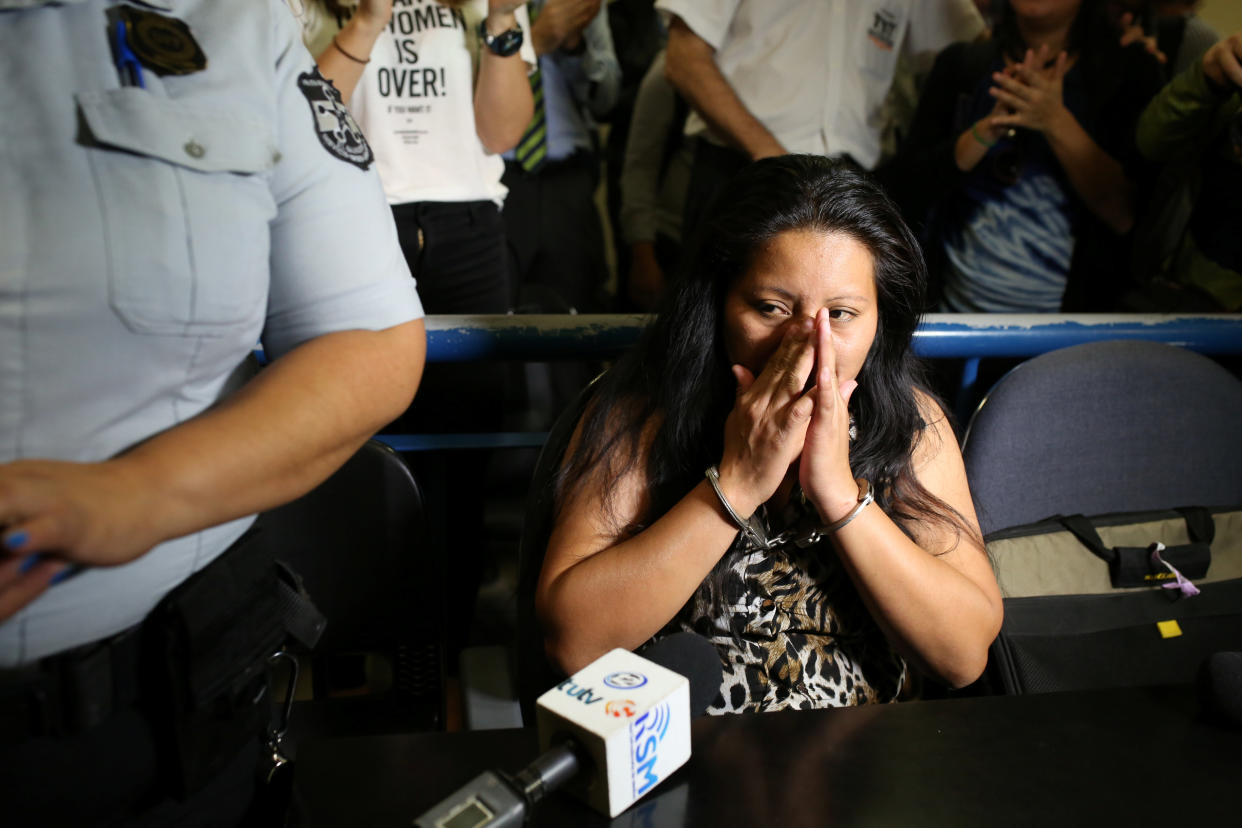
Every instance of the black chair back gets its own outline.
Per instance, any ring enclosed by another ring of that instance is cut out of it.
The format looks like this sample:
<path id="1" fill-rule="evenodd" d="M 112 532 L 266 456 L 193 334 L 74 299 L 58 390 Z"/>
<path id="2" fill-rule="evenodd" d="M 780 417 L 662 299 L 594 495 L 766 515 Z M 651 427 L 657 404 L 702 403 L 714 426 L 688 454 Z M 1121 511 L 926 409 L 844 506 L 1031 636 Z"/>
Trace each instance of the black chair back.
<path id="1" fill-rule="evenodd" d="M 295 706 L 294 730 L 317 735 L 349 735 L 435 728 L 442 722 L 443 695 L 442 568 L 426 554 L 423 496 L 409 468 L 394 450 L 372 439 L 319 487 L 301 498 L 261 516 L 262 526 L 274 539 L 278 557 L 299 573 L 311 598 L 327 618 L 327 627 L 309 662 L 314 674 L 314 703 Z"/>
<path id="2" fill-rule="evenodd" d="M 518 584 L 516 631 L 516 667 L 517 689 L 523 720 L 527 725 L 534 722 L 534 703 L 537 698 L 560 678 L 546 658 L 542 633 L 535 611 L 535 592 L 554 519 L 554 485 L 555 477 L 576 427 L 595 389 L 594 381 L 586 387 L 557 418 L 541 451 L 533 473 L 525 513 L 525 520 L 519 546 Z"/>

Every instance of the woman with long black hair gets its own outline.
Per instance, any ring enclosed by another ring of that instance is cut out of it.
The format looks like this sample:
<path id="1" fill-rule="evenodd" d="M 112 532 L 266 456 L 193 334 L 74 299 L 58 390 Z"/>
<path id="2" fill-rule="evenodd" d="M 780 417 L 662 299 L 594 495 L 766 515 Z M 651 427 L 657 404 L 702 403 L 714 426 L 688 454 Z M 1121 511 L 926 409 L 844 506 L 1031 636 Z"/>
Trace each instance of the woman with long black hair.
<path id="1" fill-rule="evenodd" d="M 558 509 L 535 599 L 549 654 L 565 671 L 574 671 L 613 647 L 634 648 L 673 629 L 692 630 L 711 639 L 725 664 L 725 682 L 711 712 L 836 706 L 898 699 L 907 683 L 907 660 L 951 686 L 966 685 L 980 674 L 1001 619 L 1001 598 L 982 545 L 955 436 L 938 403 L 923 389 L 909 345 L 921 311 L 925 272 L 917 243 L 886 196 L 863 175 L 823 157 L 790 155 L 757 162 L 738 175 L 714 203 L 682 276 L 643 341 L 603 378 L 574 436 L 558 480 Z"/>

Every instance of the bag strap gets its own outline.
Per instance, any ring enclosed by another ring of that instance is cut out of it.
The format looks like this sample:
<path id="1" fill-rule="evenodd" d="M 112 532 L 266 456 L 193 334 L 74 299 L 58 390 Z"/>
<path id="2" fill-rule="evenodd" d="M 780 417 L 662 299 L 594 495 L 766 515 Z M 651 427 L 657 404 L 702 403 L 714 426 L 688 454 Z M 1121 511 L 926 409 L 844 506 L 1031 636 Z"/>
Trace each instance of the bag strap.
<path id="1" fill-rule="evenodd" d="M 1105 545 L 1091 521 L 1081 514 L 1064 516 L 1056 516 L 1052 519 L 1057 521 L 1069 531 L 1096 556 L 1111 564 L 1117 560 L 1118 554 L 1116 550 Z M 1181 516 L 1186 524 L 1190 543 L 1210 545 L 1215 535 L 1215 524 L 1211 513 L 1206 507 L 1180 507 L 1173 510 Z"/>
<path id="2" fill-rule="evenodd" d="M 1057 516 L 1056 519 L 1094 554 L 1109 564 L 1113 564 L 1118 559 L 1118 554 L 1115 549 L 1105 546 L 1094 526 L 1086 517 L 1080 514 L 1065 516 Z"/>
<path id="3" fill-rule="evenodd" d="M 1215 536 L 1215 528 L 1213 516 L 1206 507 L 1180 507 L 1173 510 L 1183 517 L 1186 523 L 1190 541 L 1196 543 L 1211 544 Z"/>

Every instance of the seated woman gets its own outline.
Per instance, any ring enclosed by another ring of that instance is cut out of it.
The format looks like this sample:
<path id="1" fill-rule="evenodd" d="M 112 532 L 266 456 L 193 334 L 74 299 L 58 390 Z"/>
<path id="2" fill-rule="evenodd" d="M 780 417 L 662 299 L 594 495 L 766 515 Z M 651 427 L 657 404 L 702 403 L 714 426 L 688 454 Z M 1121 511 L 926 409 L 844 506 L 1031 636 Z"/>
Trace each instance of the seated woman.
<path id="1" fill-rule="evenodd" d="M 1162 69 L 1140 42 L 1123 47 L 1102 3 L 1092 0 L 1012 0 L 1003 7 L 992 40 L 952 45 L 939 55 L 926 84 L 905 147 L 894 163 L 879 176 L 913 223 L 930 222 L 924 234 L 937 283 L 943 282 L 942 310 L 969 312 L 1044 312 L 1115 309 L 1120 297 L 1127 239 L 1146 174 L 1133 142 L 1136 119 L 1162 82 Z"/>
<path id="2" fill-rule="evenodd" d="M 558 480 L 558 509 L 535 599 L 550 657 L 571 673 L 614 647 L 633 648 L 676 629 L 698 632 L 716 644 L 726 676 L 712 713 L 849 705 L 898 699 L 907 683 L 907 662 L 955 687 L 978 677 L 1001 621 L 1002 603 L 978 530 L 958 446 L 941 407 L 922 388 L 909 346 L 920 312 L 926 273 L 916 241 L 882 191 L 862 175 L 820 156 L 792 155 L 763 160 L 744 169 L 716 199 L 684 273 L 641 343 L 603 378 L 576 431 Z"/>

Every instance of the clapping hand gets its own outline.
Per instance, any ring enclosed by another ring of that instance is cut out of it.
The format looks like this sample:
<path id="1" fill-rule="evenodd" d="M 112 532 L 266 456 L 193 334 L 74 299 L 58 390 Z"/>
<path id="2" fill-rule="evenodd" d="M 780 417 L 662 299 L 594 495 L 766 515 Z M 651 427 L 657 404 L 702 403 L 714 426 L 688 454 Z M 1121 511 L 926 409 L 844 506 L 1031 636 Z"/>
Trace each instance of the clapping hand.
<path id="1" fill-rule="evenodd" d="M 1167 63 L 1168 58 L 1158 47 L 1157 38 L 1153 35 L 1146 32 L 1141 24 L 1132 13 L 1126 12 L 1121 17 L 1119 22 L 1122 32 L 1119 44 L 1123 47 L 1135 42 L 1141 42 L 1147 50 L 1151 54 L 1162 64 Z"/>
<path id="2" fill-rule="evenodd" d="M 974 128 L 979 131 L 979 136 L 992 144 L 994 144 L 1011 131 L 1012 127 L 998 120 L 999 116 L 1011 115 L 1014 111 L 997 97 L 992 108 L 988 115 L 978 121 Z M 1012 67 L 1006 67 L 1002 73 L 1012 78 L 1016 70 Z"/>
<path id="3" fill-rule="evenodd" d="M 1219 86 L 1226 88 L 1232 86 L 1242 89 L 1242 31 L 1216 42 L 1203 57 L 1203 71 L 1208 78 Z"/>
<path id="4" fill-rule="evenodd" d="M 1038 51 L 1028 50 L 1023 61 L 1011 67 L 1011 71 L 992 73 L 994 85 L 988 91 L 998 102 L 1009 109 L 1009 113 L 990 116 L 990 121 L 998 127 L 1023 127 L 1047 134 L 1055 131 L 1066 118 L 1071 116 L 1063 103 L 1063 80 L 1070 64 L 1068 55 L 1062 51 L 1049 66 L 1047 46 L 1041 46 Z"/>
<path id="5" fill-rule="evenodd" d="M 538 53 L 545 54 L 559 49 L 576 50 L 581 42 L 581 33 L 600 10 L 602 0 L 548 0 L 532 23 L 532 40 Z"/>

